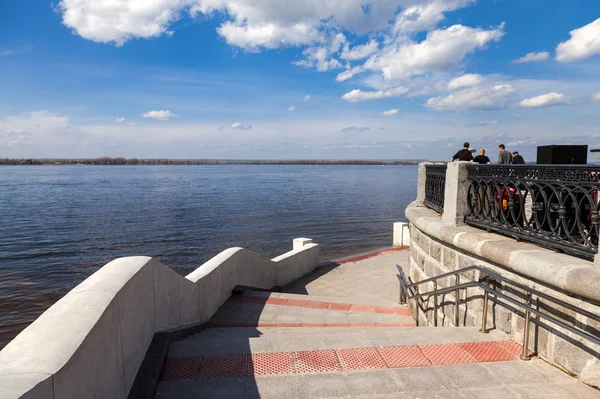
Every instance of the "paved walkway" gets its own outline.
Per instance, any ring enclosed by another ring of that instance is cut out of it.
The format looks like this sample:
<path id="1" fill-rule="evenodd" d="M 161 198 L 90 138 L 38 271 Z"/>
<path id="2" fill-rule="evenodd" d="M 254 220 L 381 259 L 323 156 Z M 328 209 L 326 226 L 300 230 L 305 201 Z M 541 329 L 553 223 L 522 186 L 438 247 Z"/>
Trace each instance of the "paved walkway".
<path id="1" fill-rule="evenodd" d="M 407 261 L 408 251 L 392 251 L 368 258 L 340 261 L 337 267 L 328 266 L 286 288 L 286 291 L 301 292 L 305 294 L 248 292 L 241 296 L 234 296 L 222 307 L 205 328 L 171 345 L 163 370 L 156 397 L 185 399 L 198 398 L 399 398 L 600 398 L 600 393 L 538 359 L 526 363 L 517 359 L 522 348 L 497 330 L 483 335 L 474 328 L 415 327 L 408 308 L 396 304 L 397 288 L 394 264 Z"/>
<path id="2" fill-rule="evenodd" d="M 366 255 L 334 261 L 330 264 L 321 266 L 314 272 L 285 287 L 284 291 L 289 293 L 306 294 L 313 296 L 324 296 L 350 298 L 364 300 L 371 303 L 392 304 L 397 304 L 399 290 L 396 265 L 408 265 L 409 250 L 392 249 Z"/>

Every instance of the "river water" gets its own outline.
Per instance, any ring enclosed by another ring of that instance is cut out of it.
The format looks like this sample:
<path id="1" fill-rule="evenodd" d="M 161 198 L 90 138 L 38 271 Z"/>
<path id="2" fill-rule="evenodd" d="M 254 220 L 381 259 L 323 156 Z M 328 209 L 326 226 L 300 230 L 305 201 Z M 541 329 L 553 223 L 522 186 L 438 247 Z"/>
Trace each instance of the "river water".
<path id="1" fill-rule="evenodd" d="M 0 348 L 73 287 L 114 258 L 135 255 L 153 256 L 183 274 L 188 273 L 221 251 L 233 246 L 241 246 L 271 258 L 291 250 L 293 237 L 310 237 L 321 245 L 322 261 L 391 245 L 393 222 L 404 220 L 404 208 L 416 198 L 417 166 L 226 165 L 221 166 L 0 166 Z"/>

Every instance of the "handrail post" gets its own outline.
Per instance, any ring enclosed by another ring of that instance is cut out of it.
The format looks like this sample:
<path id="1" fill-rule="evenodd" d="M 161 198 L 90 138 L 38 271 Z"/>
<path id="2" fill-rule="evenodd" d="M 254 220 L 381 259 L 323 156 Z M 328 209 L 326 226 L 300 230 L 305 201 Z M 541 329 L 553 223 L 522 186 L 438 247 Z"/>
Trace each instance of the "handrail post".
<path id="1" fill-rule="evenodd" d="M 488 307 L 489 293 L 486 289 L 484 292 L 483 307 L 482 323 L 482 327 L 480 330 L 481 333 L 488 333 L 487 326 L 487 319 Z"/>
<path id="2" fill-rule="evenodd" d="M 529 339 L 530 329 L 530 312 L 528 308 L 525 312 L 525 320 L 523 338 L 523 349 L 522 353 L 520 357 L 521 360 L 530 360 L 528 350 Z M 532 296 L 531 292 L 528 292 L 527 304 L 530 308 L 532 304 Z"/>
<path id="3" fill-rule="evenodd" d="M 437 327 L 438 325 L 437 315 L 438 309 L 438 294 L 436 293 L 434 293 L 434 326 Z M 437 291 L 438 288 L 437 281 L 434 281 L 434 291 Z"/>
<path id="4" fill-rule="evenodd" d="M 459 327 L 459 305 L 460 289 L 456 289 L 455 292 L 455 306 L 454 311 L 455 327 Z M 455 285 L 458 286 L 460 282 L 460 278 L 458 274 L 457 273 L 455 280 Z"/>

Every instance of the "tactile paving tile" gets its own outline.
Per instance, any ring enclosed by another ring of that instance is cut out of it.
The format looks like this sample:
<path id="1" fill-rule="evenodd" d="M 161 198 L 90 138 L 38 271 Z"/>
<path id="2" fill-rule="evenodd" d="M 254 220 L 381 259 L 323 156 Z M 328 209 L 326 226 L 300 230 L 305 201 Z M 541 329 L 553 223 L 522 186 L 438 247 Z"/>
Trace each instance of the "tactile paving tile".
<path id="1" fill-rule="evenodd" d="M 160 379 L 165 381 L 184 380 L 196 380 L 200 366 L 200 357 L 189 357 L 187 358 L 167 358 L 164 364 Z"/>
<path id="2" fill-rule="evenodd" d="M 432 364 L 427 357 L 422 352 L 419 347 L 413 346 L 403 346 L 399 347 L 383 347 L 378 349 L 388 368 L 394 368 L 413 367 L 428 366 Z"/>
<path id="3" fill-rule="evenodd" d="M 441 344 L 439 345 L 435 345 L 419 346 L 425 356 L 431 361 L 432 365 L 460 364 L 475 363 L 475 359 L 465 350 L 457 344 Z"/>
<path id="4" fill-rule="evenodd" d="M 295 371 L 292 353 L 288 352 L 282 352 L 280 353 L 262 353 L 250 355 L 248 371 L 248 375 L 252 376 L 255 375 L 270 375 L 293 374 L 296 372 Z"/>
<path id="5" fill-rule="evenodd" d="M 515 356 L 518 357 L 522 354 L 523 348 L 522 346 L 512 341 L 500 341 L 496 342 L 502 347 Z"/>
<path id="6" fill-rule="evenodd" d="M 508 361 L 515 360 L 515 356 L 503 347 L 494 342 L 477 342 L 473 343 L 464 343 L 458 345 L 465 350 L 478 362 L 485 362 Z"/>
<path id="7" fill-rule="evenodd" d="M 342 367 L 334 350 L 320 350 L 316 351 L 311 351 L 293 352 L 294 365 L 297 373 L 314 373 L 332 371 L 341 371 Z"/>
<path id="8" fill-rule="evenodd" d="M 376 348 L 359 348 L 357 349 L 342 349 L 336 350 L 341 364 L 344 370 L 383 369 L 381 368 L 386 368 L 386 365 Z"/>
<path id="9" fill-rule="evenodd" d="M 248 375 L 248 359 L 249 355 L 243 355 L 234 355 L 214 356 L 202 357 L 201 360 L 200 371 L 198 375 L 198 379 L 204 379 L 224 377 L 240 377 Z"/>

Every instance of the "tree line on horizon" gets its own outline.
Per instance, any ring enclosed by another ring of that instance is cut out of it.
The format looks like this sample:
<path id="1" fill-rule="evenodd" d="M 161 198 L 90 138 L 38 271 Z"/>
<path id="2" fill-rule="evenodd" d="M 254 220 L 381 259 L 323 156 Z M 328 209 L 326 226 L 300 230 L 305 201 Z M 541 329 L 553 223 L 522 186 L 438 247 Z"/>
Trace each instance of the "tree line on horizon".
<path id="1" fill-rule="evenodd" d="M 196 160 L 174 159 L 143 159 L 118 157 L 114 158 L 110 157 L 102 157 L 90 159 L 18 159 L 0 158 L 0 165 L 109 165 L 416 165 L 421 161 L 405 160 Z"/>

